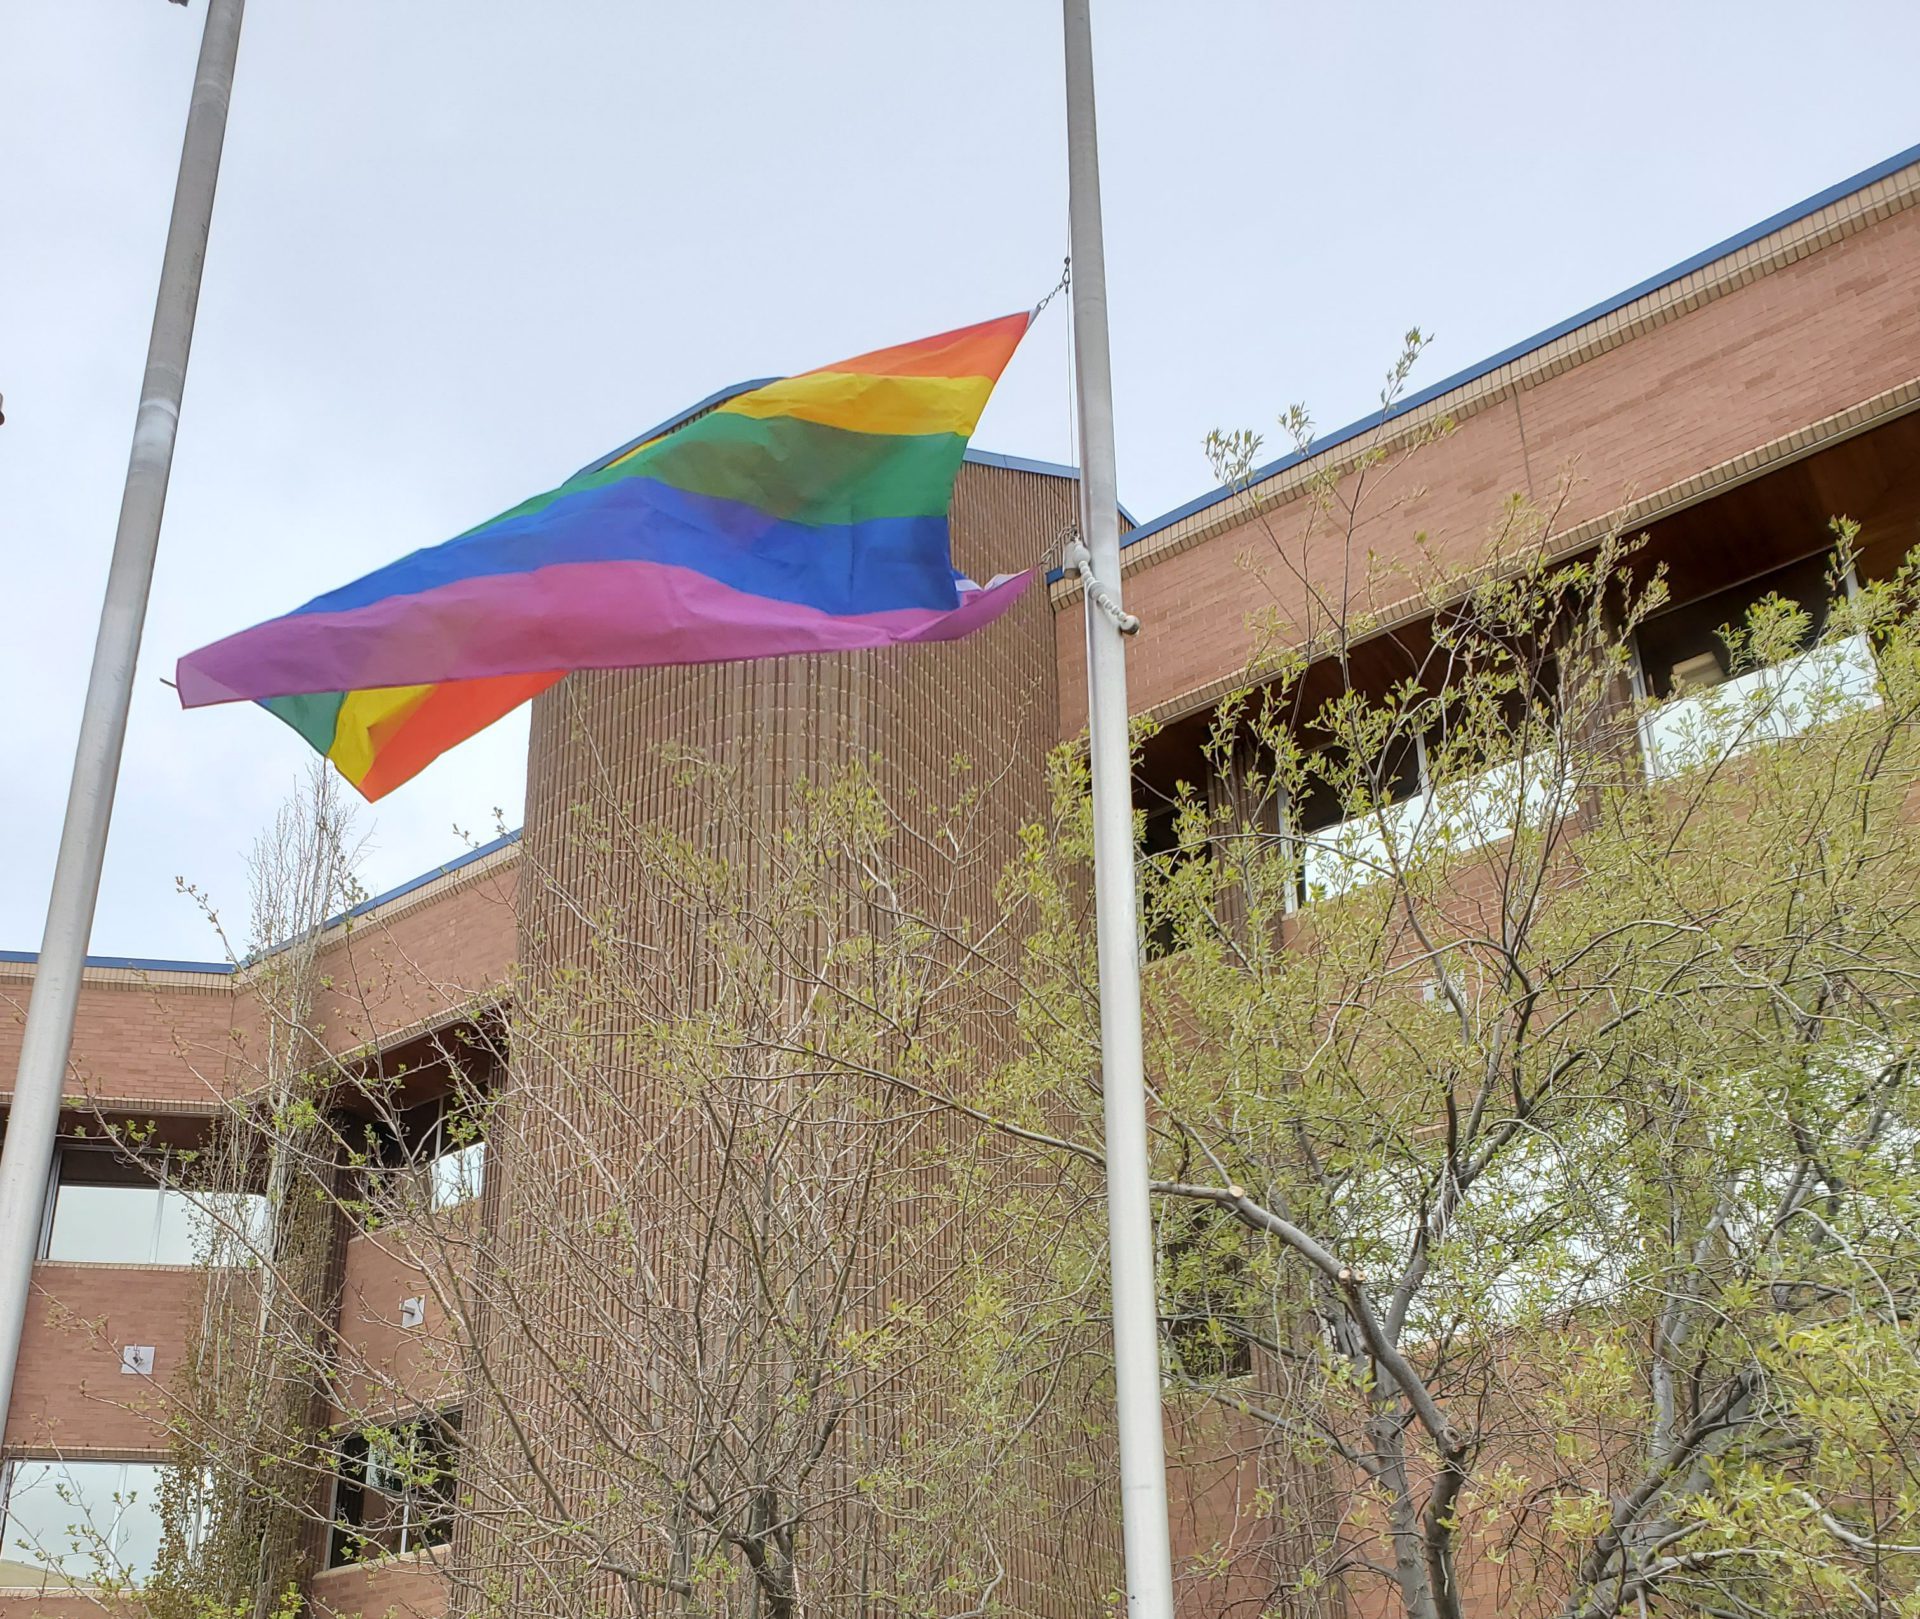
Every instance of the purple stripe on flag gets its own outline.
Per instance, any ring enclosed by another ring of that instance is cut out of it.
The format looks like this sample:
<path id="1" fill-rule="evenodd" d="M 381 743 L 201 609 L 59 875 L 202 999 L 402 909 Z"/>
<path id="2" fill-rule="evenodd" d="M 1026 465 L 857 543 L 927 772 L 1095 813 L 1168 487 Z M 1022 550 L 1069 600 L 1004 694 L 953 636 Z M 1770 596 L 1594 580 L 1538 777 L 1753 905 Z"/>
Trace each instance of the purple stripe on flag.
<path id="1" fill-rule="evenodd" d="M 473 578 L 343 612 L 302 614 L 255 626 L 193 653 L 178 666 L 179 694 L 184 707 L 310 693 L 422 684 L 551 670 L 678 665 L 956 639 L 995 619 L 1021 595 L 1032 577 L 1027 572 L 963 594 L 957 609 L 905 608 L 845 616 L 740 591 L 689 568 L 654 562 L 624 561 L 552 565 L 524 573 Z"/>

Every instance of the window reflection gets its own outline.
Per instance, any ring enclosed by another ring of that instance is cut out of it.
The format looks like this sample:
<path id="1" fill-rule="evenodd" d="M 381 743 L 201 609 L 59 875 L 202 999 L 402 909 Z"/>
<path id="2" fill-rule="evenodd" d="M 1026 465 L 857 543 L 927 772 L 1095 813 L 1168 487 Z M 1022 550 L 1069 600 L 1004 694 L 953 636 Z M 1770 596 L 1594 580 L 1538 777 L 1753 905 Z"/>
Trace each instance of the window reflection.
<path id="1" fill-rule="evenodd" d="M 89 1262 L 152 1262 L 157 1240 L 158 1209 L 154 1187 L 72 1184 L 63 1179 L 56 1193 L 53 1224 L 47 1254 L 49 1259 Z"/>
<path id="2" fill-rule="evenodd" d="M 1830 617 L 1830 560 L 1817 555 L 1651 617 L 1638 629 L 1636 676 L 1639 696 L 1658 703 L 1641 716 L 1641 737 L 1648 775 L 1657 780 L 1713 764 L 1763 743 L 1785 740 L 1846 713 L 1878 705 L 1877 668 L 1866 636 L 1854 634 L 1821 641 Z M 1776 641 L 1764 666 L 1741 666 L 1729 644 L 1729 631 L 1736 644 L 1755 609 L 1791 633 L 1784 648 Z"/>
<path id="3" fill-rule="evenodd" d="M 108 1577 L 138 1581 L 152 1573 L 161 1545 L 160 1488 L 165 1469 L 156 1463 L 22 1460 L 10 1464 L 0 1558 L 63 1581 L 87 1585 Z"/>
<path id="4" fill-rule="evenodd" d="M 245 1192 L 191 1192 L 162 1184 L 165 1164 L 140 1164 L 103 1149 L 66 1147 L 61 1151 L 45 1258 L 58 1261 L 134 1265 L 187 1265 L 251 1262 L 268 1234 L 265 1198 Z"/>
<path id="5" fill-rule="evenodd" d="M 1866 637 L 1856 635 L 1800 651 L 1783 663 L 1702 684 L 1680 685 L 1678 694 L 1642 718 L 1642 738 L 1649 774 L 1657 779 L 1711 764 L 1768 741 L 1783 741 L 1851 711 L 1878 705 L 1877 668 Z"/>
<path id="6" fill-rule="evenodd" d="M 486 1155 L 486 1142 L 475 1140 L 442 1152 L 432 1160 L 429 1166 L 431 1206 L 436 1210 L 448 1208 L 479 1198 L 483 1189 Z"/>
<path id="7" fill-rule="evenodd" d="M 1513 836 L 1518 828 L 1538 824 L 1556 802 L 1564 801 L 1568 784 L 1559 776 L 1560 760 L 1550 751 L 1511 760 L 1439 783 L 1433 781 L 1425 739 L 1419 739 L 1414 770 L 1400 770 L 1387 784 L 1387 799 L 1377 808 L 1347 816 L 1330 793 L 1322 792 L 1295 827 L 1300 854 L 1300 902 L 1336 898 L 1421 861 L 1457 856 Z"/>
<path id="8" fill-rule="evenodd" d="M 379 1221 L 409 1217 L 424 1208 L 437 1212 L 479 1199 L 484 1187 L 486 1159 L 482 1105 L 469 1097 L 453 1096 L 436 1098 L 366 1124 L 367 1163 L 364 1173 L 369 1216 Z"/>

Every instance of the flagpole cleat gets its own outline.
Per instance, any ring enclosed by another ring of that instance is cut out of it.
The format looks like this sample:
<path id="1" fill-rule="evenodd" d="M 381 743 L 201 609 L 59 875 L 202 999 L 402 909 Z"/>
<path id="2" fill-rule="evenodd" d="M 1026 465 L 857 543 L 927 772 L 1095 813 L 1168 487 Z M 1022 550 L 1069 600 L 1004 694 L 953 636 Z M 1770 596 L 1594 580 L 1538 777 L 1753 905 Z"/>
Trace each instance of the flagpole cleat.
<path id="1" fill-rule="evenodd" d="M 1063 553 L 1063 564 L 1077 573 L 1088 596 L 1121 634 L 1129 636 L 1137 634 L 1141 626 L 1138 617 L 1124 610 L 1116 595 L 1094 574 L 1090 552 L 1082 540 L 1076 537 L 1068 543 Z"/>

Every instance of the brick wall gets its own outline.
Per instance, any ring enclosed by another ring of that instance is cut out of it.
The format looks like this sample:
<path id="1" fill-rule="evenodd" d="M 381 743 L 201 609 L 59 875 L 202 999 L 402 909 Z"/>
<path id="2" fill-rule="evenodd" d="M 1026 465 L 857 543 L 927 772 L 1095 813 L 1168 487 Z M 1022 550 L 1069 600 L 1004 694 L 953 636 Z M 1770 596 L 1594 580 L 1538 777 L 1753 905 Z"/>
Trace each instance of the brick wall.
<path id="1" fill-rule="evenodd" d="M 233 995 L 226 975 L 87 968 L 79 998 L 67 1095 L 148 1107 L 157 1111 L 211 1107 L 228 1081 Z M 0 1106 L 10 1099 L 33 981 L 33 966 L 0 962 L 0 1086 Z"/>
<path id="2" fill-rule="evenodd" d="M 356 1412 L 387 1406 L 398 1409 L 458 1400 L 462 1370 L 459 1347 L 449 1334 L 441 1307 L 426 1280 L 426 1265 L 451 1274 L 464 1262 L 465 1254 L 444 1253 L 433 1247 L 418 1252 L 405 1229 L 355 1236 L 348 1242 L 339 1323 L 342 1368 L 348 1373 L 347 1392 Z M 401 1326 L 401 1302 L 410 1296 L 424 1299 L 424 1317 L 416 1327 Z"/>
<path id="3" fill-rule="evenodd" d="M 202 1273 L 190 1268 L 43 1263 L 34 1268 L 34 1285 L 6 1427 L 9 1450 L 131 1457 L 165 1444 L 154 1425 L 165 1417 L 164 1386 L 180 1368 L 190 1332 L 198 1320 L 203 1288 Z M 153 1345 L 157 1351 L 152 1381 L 120 1371 L 121 1345 Z"/>
<path id="4" fill-rule="evenodd" d="M 44 1589 L 36 1584 L 17 1587 L 0 1586 L 0 1619 L 99 1619 L 115 1610 L 110 1606 L 104 1606 L 98 1597 L 81 1592 L 64 1592 Z"/>
<path id="5" fill-rule="evenodd" d="M 387 1557 L 364 1566 L 327 1570 L 313 1578 L 311 1593 L 312 1610 L 322 1619 L 438 1619 L 448 1611 L 448 1583 L 435 1557 L 445 1555 L 425 1552 Z"/>
<path id="6" fill-rule="evenodd" d="M 320 954 L 316 969 L 328 982 L 314 1010 L 332 1050 L 344 1051 L 433 1025 L 502 989 L 511 973 L 516 951 L 515 910 L 519 865 L 517 848 L 510 846 L 338 931 Z"/>
<path id="7" fill-rule="evenodd" d="M 576 805 L 614 818 L 616 839 L 630 825 L 668 830 L 742 873 L 765 872 L 771 863 L 759 840 L 779 833 L 803 784 L 872 758 L 889 801 L 916 834 L 926 825 L 921 806 L 942 806 L 964 788 L 982 795 L 961 858 L 925 836 L 902 835 L 903 859 L 934 885 L 951 881 L 954 924 L 991 916 L 995 876 L 1016 851 L 1018 825 L 1046 808 L 1043 765 L 1056 713 L 1049 606 L 1038 588 L 989 630 L 962 643 L 730 665 L 575 675 L 536 701 L 530 756 L 521 955 L 535 990 L 593 962 L 594 923 L 613 917 L 644 963 L 672 963 L 661 1005 L 697 1005 L 705 975 L 718 971 L 696 917 L 640 899 L 646 887 L 581 830 Z M 524 1025 L 515 1052 L 514 1093 L 532 1096 L 526 1142 L 488 1178 L 499 1194 L 501 1243 L 553 1240 L 515 1212 L 525 1200 L 587 1218 L 600 1191 L 593 1177 L 565 1173 L 584 1138 L 635 1162 L 663 1161 L 662 1193 L 693 1200 L 717 1148 L 696 1134 L 683 1148 L 647 1133 L 675 1129 L 670 1107 L 651 1102 L 646 1076 L 609 1065 L 602 1084 L 569 1083 L 541 1067 L 539 1028 Z M 969 464 L 960 474 L 954 505 L 956 563 L 978 578 L 1042 561 L 1072 514 L 1073 485 L 1058 478 Z M 996 1599 L 1012 1612 L 1072 1616 L 1086 1611 L 1086 1591 L 1111 1579 L 1105 1512 L 1083 1510 L 1035 1514 L 1036 1521 L 1010 1524 L 1001 1548 L 1009 1574 Z M 853 1290 L 917 1287 L 944 1268 L 904 1232 L 895 1240 L 865 1239 Z M 570 1296 L 560 1283 L 539 1318 L 558 1344 L 617 1336 L 622 1300 Z M 701 798 L 676 779 L 671 750 L 692 749 L 734 775 L 745 811 L 716 825 Z M 540 1438 L 559 1477 L 589 1448 L 557 1424 Z M 537 1407 L 545 1399 L 534 1364 L 515 1388 L 515 1403 Z M 511 1570 L 511 1549 L 482 1544 L 473 1550 L 480 1567 Z M 883 1431 L 897 1417 L 881 1402 L 861 1422 Z M 485 1413 L 468 1429 L 475 1446 L 488 1444 Z M 1039 1501 L 1071 1493 L 1036 1479 Z M 970 776 L 953 774 L 956 756 L 971 760 Z"/>
<path id="8" fill-rule="evenodd" d="M 1422 533 L 1442 563 L 1478 561 L 1511 493 L 1549 506 L 1566 491 L 1554 528 L 1567 534 L 1665 490 L 1690 499 L 1693 484 L 1717 468 L 1740 477 L 1764 446 L 1782 456 L 1815 447 L 1814 424 L 1845 432 L 1854 408 L 1895 395 L 1906 407 L 1920 373 L 1920 217 L 1911 173 L 1877 206 L 1899 210 L 1814 234 L 1793 230 L 1757 247 L 1731 268 L 1711 266 L 1407 418 L 1407 424 L 1452 411 L 1457 427 L 1406 463 L 1374 469 L 1353 544 L 1361 573 L 1370 548 L 1390 567 L 1371 595 L 1381 605 L 1405 596 L 1405 576 L 1392 571 Z M 1129 694 L 1136 709 L 1172 710 L 1241 669 L 1258 644 L 1248 614 L 1269 606 L 1296 625 L 1307 613 L 1294 565 L 1322 584 L 1339 578 L 1347 538 L 1343 526 L 1322 516 L 1309 525 L 1307 497 L 1299 493 L 1255 519 L 1230 502 L 1147 539 L 1128 559 L 1127 601 L 1146 626 L 1130 651 Z M 1085 723 L 1084 639 L 1077 596 L 1056 589 L 1061 734 L 1074 735 Z M 1275 563 L 1275 543 L 1286 547 L 1289 565 Z"/>

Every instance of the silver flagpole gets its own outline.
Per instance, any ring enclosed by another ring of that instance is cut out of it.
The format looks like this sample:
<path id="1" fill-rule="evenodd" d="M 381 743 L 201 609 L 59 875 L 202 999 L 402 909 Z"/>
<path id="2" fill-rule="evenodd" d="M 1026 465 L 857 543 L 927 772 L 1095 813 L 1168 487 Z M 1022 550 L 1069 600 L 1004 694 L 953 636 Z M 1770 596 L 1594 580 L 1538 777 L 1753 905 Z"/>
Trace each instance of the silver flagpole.
<path id="1" fill-rule="evenodd" d="M 1064 0 L 1065 54 L 1070 194 L 1071 288 L 1081 455 L 1081 544 L 1067 560 L 1081 571 L 1085 592 L 1106 1161 L 1125 1569 L 1131 1619 L 1172 1619 L 1173 1607 L 1162 1417 L 1159 1329 L 1153 1258 L 1140 1002 L 1125 639 L 1138 625 L 1121 607 L 1118 511 L 1089 0 Z"/>
<path id="2" fill-rule="evenodd" d="M 41 1230 L 73 1025 L 97 896 L 175 440 L 245 0 L 209 0 L 183 147 L 127 475 L 80 728 L 67 808 L 0 1163 L 0 1422 L 10 1400 Z"/>

